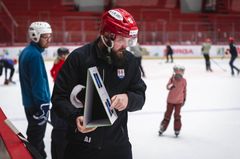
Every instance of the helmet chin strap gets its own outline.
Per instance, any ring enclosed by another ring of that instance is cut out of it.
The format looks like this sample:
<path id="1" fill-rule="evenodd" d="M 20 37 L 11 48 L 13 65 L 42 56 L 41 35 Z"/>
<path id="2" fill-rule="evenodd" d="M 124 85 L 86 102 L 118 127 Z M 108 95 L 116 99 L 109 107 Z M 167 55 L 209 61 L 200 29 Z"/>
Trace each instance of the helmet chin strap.
<path id="1" fill-rule="evenodd" d="M 112 48 L 113 48 L 114 44 L 114 41 L 109 38 L 110 39 L 108 39 L 111 43 L 110 47 L 109 44 L 108 46 L 103 35 L 100 36 L 103 43 L 107 48 L 108 52 L 109 53 L 110 53 Z"/>

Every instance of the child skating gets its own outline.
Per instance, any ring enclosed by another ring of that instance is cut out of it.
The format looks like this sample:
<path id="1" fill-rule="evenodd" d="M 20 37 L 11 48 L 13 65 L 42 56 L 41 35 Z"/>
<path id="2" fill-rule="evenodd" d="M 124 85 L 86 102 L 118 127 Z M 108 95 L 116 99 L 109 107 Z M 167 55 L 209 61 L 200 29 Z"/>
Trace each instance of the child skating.
<path id="1" fill-rule="evenodd" d="M 177 65 L 173 68 L 174 73 L 172 77 L 170 79 L 167 85 L 167 90 L 168 88 L 169 92 L 167 99 L 167 109 L 164 115 L 164 119 L 162 121 L 160 125 L 159 136 L 162 135 L 162 134 L 167 128 L 171 118 L 173 110 L 175 111 L 174 114 L 174 130 L 176 137 L 179 135 L 181 128 L 181 116 L 180 114 L 181 108 L 184 104 L 186 99 L 186 87 L 187 83 L 185 78 L 183 76 L 185 69 L 183 66 Z"/>
<path id="2" fill-rule="evenodd" d="M 69 50 L 67 48 L 61 47 L 62 48 L 58 48 L 57 52 L 57 56 L 52 67 L 50 71 L 52 77 L 54 81 L 56 80 L 57 76 L 58 73 L 65 61 L 69 53 Z"/>

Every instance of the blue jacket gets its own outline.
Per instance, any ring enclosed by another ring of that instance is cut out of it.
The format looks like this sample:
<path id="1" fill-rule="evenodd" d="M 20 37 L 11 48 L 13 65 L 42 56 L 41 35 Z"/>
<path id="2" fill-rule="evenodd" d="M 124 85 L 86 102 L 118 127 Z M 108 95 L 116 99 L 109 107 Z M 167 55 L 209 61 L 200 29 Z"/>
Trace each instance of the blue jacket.
<path id="1" fill-rule="evenodd" d="M 37 108 L 39 108 L 41 104 L 48 103 L 50 103 L 50 93 L 48 80 L 44 62 L 41 54 L 44 50 L 45 49 L 39 47 L 37 43 L 31 42 L 21 53 L 19 59 L 19 77 L 21 86 L 22 98 L 23 104 L 25 108 L 28 108 L 33 106 Z"/>

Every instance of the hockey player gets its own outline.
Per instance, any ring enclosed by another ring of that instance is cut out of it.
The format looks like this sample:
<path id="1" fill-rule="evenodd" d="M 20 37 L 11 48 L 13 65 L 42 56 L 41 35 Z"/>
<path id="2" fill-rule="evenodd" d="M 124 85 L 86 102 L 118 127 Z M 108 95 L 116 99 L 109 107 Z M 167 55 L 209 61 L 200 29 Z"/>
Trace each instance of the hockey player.
<path id="1" fill-rule="evenodd" d="M 210 59 L 209 52 L 210 54 L 211 44 L 211 40 L 208 38 L 206 38 L 204 43 L 202 45 L 202 49 L 201 50 L 205 60 L 206 70 L 207 71 L 208 71 L 212 72 Z"/>
<path id="2" fill-rule="evenodd" d="M 4 68 L 5 74 L 5 76 L 4 85 L 8 85 L 10 83 L 15 84 L 15 81 L 12 80 L 12 78 L 14 74 L 15 70 L 14 65 L 15 65 L 17 61 L 15 59 L 11 59 L 4 58 L 0 59 L 0 77 L 2 74 Z M 9 77 L 7 77 L 8 75 L 8 69 L 10 70 Z"/>
<path id="3" fill-rule="evenodd" d="M 238 55 L 238 53 L 235 45 L 234 42 L 235 41 L 233 37 L 229 37 L 229 52 L 231 56 L 229 64 L 231 69 L 231 75 L 233 76 L 235 75 L 234 70 L 238 71 L 237 72 L 238 75 L 240 73 L 240 69 L 235 66 L 233 65 L 235 64 L 233 64 L 236 59 L 237 59 Z"/>
<path id="4" fill-rule="evenodd" d="M 60 118 L 54 113 L 52 109 L 51 108 L 51 113 L 50 118 L 51 116 L 51 122 L 53 127 L 51 137 L 52 141 L 51 142 L 51 153 L 52 159 L 63 159 L 64 155 L 64 153 L 67 143 L 66 135 L 67 129 L 67 124 L 64 120 Z M 51 70 L 50 71 L 52 77 L 54 81 L 56 80 L 57 76 L 58 73 L 65 61 L 69 53 L 69 50 L 66 48 L 62 47 L 57 49 L 57 57 L 54 62 L 54 64 Z"/>
<path id="5" fill-rule="evenodd" d="M 21 86 L 22 98 L 24 108 L 28 123 L 27 130 L 27 138 L 30 143 L 39 151 L 43 158 L 46 158 L 46 153 L 44 149 L 45 147 L 43 138 L 45 134 L 49 111 L 50 97 L 50 93 L 48 79 L 46 70 L 42 55 L 44 49 L 48 47 L 51 40 L 52 30 L 50 25 L 46 22 L 33 22 L 29 27 L 28 32 L 31 40 L 30 44 L 26 47 L 24 49 L 21 53 L 19 57 L 19 77 Z"/>
<path id="6" fill-rule="evenodd" d="M 180 132 L 181 128 L 181 116 L 180 114 L 181 108 L 184 104 L 186 99 L 186 87 L 187 83 L 185 78 L 183 78 L 183 76 L 185 69 L 183 66 L 177 65 L 173 68 L 174 73 L 167 84 L 167 88 L 169 91 L 169 93 L 167 99 L 167 109 L 164 115 L 164 119 L 162 121 L 160 125 L 159 135 L 163 135 L 162 134 L 167 128 L 171 118 L 173 110 L 175 111 L 174 114 L 174 127 L 175 135 L 178 136 Z"/>
<path id="7" fill-rule="evenodd" d="M 118 8 L 110 10 L 104 13 L 101 20 L 100 31 L 100 35 L 95 41 L 76 49 L 69 55 L 59 73 L 54 85 L 52 98 L 53 110 L 68 123 L 68 133 L 67 131 L 68 143 L 64 157 L 66 159 L 111 159 L 132 159 L 132 150 L 128 135 L 127 122 L 128 116 L 128 112 L 135 111 L 142 109 L 145 101 L 145 94 L 146 86 L 144 82 L 141 78 L 141 73 L 139 69 L 139 66 L 133 54 L 126 50 L 130 41 L 136 41 L 138 28 L 134 19 L 126 10 Z M 87 128 L 83 125 L 84 120 L 83 113 L 84 97 L 85 91 L 81 91 L 76 95 L 74 99 L 78 100 L 79 106 L 78 108 L 74 107 L 75 103 L 70 99 L 72 93 L 78 85 L 86 86 L 87 69 L 94 66 L 96 66 L 104 82 L 107 91 L 111 99 L 111 108 L 116 110 L 118 117 L 112 126 Z"/>
<path id="8" fill-rule="evenodd" d="M 167 42 L 166 47 L 166 51 L 165 49 L 166 53 L 166 63 L 170 62 L 169 61 L 169 55 L 171 59 L 171 63 L 173 63 L 173 55 L 174 53 L 172 48 L 169 42 L 168 44 Z"/>

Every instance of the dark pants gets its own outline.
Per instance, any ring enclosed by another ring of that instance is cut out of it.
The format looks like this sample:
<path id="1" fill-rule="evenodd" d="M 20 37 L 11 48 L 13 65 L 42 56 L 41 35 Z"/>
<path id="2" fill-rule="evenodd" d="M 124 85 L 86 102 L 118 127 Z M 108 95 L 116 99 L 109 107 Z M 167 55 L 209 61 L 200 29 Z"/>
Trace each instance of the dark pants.
<path id="1" fill-rule="evenodd" d="M 36 111 L 31 108 L 29 109 L 25 109 L 25 113 L 27 118 L 28 124 L 27 129 L 27 133 L 26 131 L 28 141 L 37 149 L 44 159 L 47 155 L 44 149 L 45 147 L 43 139 L 44 139 L 46 128 L 47 123 L 44 124 L 40 126 L 37 122 L 33 117 L 34 111 Z"/>
<path id="2" fill-rule="evenodd" d="M 4 63 L 3 60 L 0 60 L 0 75 L 1 77 L 2 73 L 4 67 Z"/>
<path id="3" fill-rule="evenodd" d="M 166 62 L 170 61 L 169 60 L 169 55 L 171 59 L 171 62 L 173 62 L 173 54 L 171 53 L 167 53 L 166 58 L 167 61 Z"/>
<path id="4" fill-rule="evenodd" d="M 6 62 L 5 65 L 5 80 L 10 80 L 11 81 L 14 73 L 15 71 L 14 66 L 13 65 Z M 8 77 L 7 79 L 7 70 L 10 69 L 9 79 Z"/>
<path id="5" fill-rule="evenodd" d="M 237 57 L 238 56 L 232 56 L 230 60 L 229 64 L 231 68 L 231 74 L 234 75 L 234 69 L 239 73 L 240 70 L 235 66 L 233 64 Z"/>
<path id="6" fill-rule="evenodd" d="M 66 130 L 54 130 L 53 128 L 52 133 L 51 150 L 52 159 L 62 159 L 64 158 L 64 154 L 68 141 L 67 143 L 66 134 Z"/>
<path id="7" fill-rule="evenodd" d="M 5 69 L 5 80 L 10 80 L 11 82 L 14 72 L 15 72 L 14 65 L 9 63 L 5 60 L 0 60 L 0 77 L 2 74 L 3 69 Z M 7 72 L 9 68 L 10 70 L 9 78 L 7 78 Z"/>
<path id="8" fill-rule="evenodd" d="M 64 120 L 59 118 L 51 108 L 51 122 L 53 127 L 51 137 L 52 138 L 51 145 L 51 153 L 52 159 L 63 159 L 64 157 L 64 153 L 68 142 L 66 138 L 67 125 L 65 121 Z"/>
<path id="9" fill-rule="evenodd" d="M 211 66 L 209 54 L 203 54 L 205 60 L 206 70 L 207 71 L 212 71 Z"/>
<path id="10" fill-rule="evenodd" d="M 132 159 L 132 155 L 131 144 L 129 143 L 119 146 L 111 146 L 107 148 L 100 148 L 102 149 L 95 148 L 91 148 L 85 145 L 86 146 L 80 145 L 82 144 L 71 143 L 69 142 L 66 149 L 64 157 L 64 159 Z"/>
<path id="11" fill-rule="evenodd" d="M 173 110 L 175 110 L 174 115 L 174 130 L 176 131 L 180 131 L 181 129 L 182 124 L 181 121 L 181 117 L 180 112 L 182 105 L 183 104 L 175 104 L 167 103 L 167 109 L 165 113 L 163 121 L 161 123 L 161 127 L 163 127 L 163 131 L 165 131 L 167 128 L 169 124 L 172 114 Z"/>

